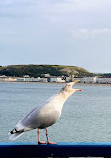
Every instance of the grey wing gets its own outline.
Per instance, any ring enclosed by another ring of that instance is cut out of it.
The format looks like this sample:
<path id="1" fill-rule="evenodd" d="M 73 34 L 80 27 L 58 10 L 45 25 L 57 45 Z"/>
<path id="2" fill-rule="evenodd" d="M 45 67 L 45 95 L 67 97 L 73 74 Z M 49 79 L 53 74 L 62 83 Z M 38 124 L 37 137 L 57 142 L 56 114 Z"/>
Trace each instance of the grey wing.
<path id="1" fill-rule="evenodd" d="M 40 111 L 39 107 L 36 107 L 36 108 L 31 111 L 31 112 L 27 114 L 25 118 L 24 117 L 21 121 L 20 120 L 16 126 L 16 128 L 18 131 L 23 130 L 25 131 L 33 129 L 38 128 L 40 123 L 39 124 L 40 120 Z"/>
<path id="2" fill-rule="evenodd" d="M 22 130 L 27 131 L 32 129 L 41 128 L 41 129 L 44 128 L 48 127 L 52 125 L 57 121 L 60 116 L 60 112 L 58 112 L 55 108 L 55 110 L 52 108 L 47 107 L 47 103 L 45 106 L 38 107 L 34 109 L 27 115 L 26 116 L 25 118 L 20 121 L 19 122 L 16 127 L 16 128 L 18 131 Z"/>

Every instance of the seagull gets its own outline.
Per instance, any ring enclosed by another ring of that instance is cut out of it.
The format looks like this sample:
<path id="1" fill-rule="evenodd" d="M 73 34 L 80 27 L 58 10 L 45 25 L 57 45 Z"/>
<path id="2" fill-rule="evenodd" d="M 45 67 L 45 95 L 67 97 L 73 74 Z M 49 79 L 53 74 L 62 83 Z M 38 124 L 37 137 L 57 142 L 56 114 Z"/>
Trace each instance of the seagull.
<path id="1" fill-rule="evenodd" d="M 9 133 L 10 135 L 9 139 L 13 141 L 20 137 L 20 136 L 26 132 L 34 129 L 38 129 L 38 144 L 57 144 L 49 141 L 48 132 L 48 127 L 52 125 L 60 118 L 63 106 L 65 102 L 68 98 L 70 96 L 75 92 L 78 91 L 83 91 L 80 89 L 75 89 L 74 90 L 73 85 L 79 81 L 80 80 L 76 80 L 73 82 L 67 83 L 59 92 L 47 100 L 48 101 L 44 104 L 35 108 L 29 113 L 21 120 L 17 123 L 16 127 Z M 40 129 L 44 129 L 46 130 L 46 134 L 47 142 L 44 142 L 40 141 Z"/>

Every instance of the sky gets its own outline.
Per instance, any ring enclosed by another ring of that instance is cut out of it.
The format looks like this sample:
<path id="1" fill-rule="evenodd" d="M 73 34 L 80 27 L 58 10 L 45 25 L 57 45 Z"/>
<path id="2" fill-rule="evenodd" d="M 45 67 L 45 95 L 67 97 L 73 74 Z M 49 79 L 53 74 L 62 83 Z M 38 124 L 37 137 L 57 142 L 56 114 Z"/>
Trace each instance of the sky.
<path id="1" fill-rule="evenodd" d="M 82 67 L 86 69 L 90 72 L 105 73 L 111 73 L 111 0 L 53 0 L 0 0 L 0 65 L 2 66 L 24 64 L 52 64 L 63 65 L 78 66 Z"/>

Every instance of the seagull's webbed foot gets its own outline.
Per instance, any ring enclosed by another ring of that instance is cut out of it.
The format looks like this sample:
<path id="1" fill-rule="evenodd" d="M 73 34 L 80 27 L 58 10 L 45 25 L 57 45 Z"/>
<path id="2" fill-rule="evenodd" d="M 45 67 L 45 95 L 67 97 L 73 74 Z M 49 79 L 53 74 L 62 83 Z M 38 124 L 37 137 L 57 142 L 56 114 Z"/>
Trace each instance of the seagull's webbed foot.
<path id="1" fill-rule="evenodd" d="M 46 142 L 38 141 L 38 144 L 46 144 Z"/>
<path id="2" fill-rule="evenodd" d="M 58 143 L 54 142 L 47 141 L 47 144 L 56 144 Z"/>

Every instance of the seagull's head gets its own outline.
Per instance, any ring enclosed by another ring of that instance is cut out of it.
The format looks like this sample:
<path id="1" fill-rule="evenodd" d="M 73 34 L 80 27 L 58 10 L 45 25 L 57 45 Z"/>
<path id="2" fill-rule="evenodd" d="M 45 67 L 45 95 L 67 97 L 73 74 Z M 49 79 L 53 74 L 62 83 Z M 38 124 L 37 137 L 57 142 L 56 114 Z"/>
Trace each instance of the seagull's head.
<path id="1" fill-rule="evenodd" d="M 73 82 L 68 83 L 60 90 L 64 93 L 70 94 L 69 95 L 69 96 L 73 94 L 74 92 L 79 91 L 83 91 L 80 89 L 75 89 L 74 90 L 73 85 L 79 81 L 80 80 L 76 80 Z"/>

